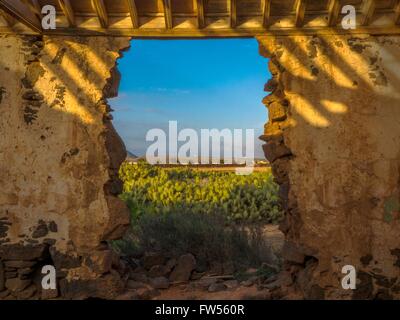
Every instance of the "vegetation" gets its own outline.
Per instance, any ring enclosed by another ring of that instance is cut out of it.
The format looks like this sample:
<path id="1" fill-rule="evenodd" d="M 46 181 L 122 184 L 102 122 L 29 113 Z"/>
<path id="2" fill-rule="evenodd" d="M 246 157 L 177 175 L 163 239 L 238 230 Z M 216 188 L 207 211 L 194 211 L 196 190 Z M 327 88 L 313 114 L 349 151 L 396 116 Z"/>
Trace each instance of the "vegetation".
<path id="1" fill-rule="evenodd" d="M 256 172 L 247 176 L 241 176 L 231 172 L 207 171 L 198 171 L 188 168 L 179 168 L 167 169 L 156 166 L 152 166 L 144 162 L 140 162 L 136 164 L 126 163 L 120 168 L 120 176 L 124 183 L 124 192 L 122 196 L 130 208 L 134 219 L 150 213 L 166 214 L 181 211 L 196 213 L 212 214 L 217 213 L 224 216 L 230 221 L 262 221 L 266 223 L 276 223 L 283 217 L 278 202 L 278 190 L 270 172 Z"/>
<path id="2" fill-rule="evenodd" d="M 269 249 L 263 238 L 260 226 L 266 223 L 277 223 L 282 215 L 278 202 L 277 187 L 270 172 L 256 172 L 247 176 L 238 176 L 234 172 L 220 171 L 198 171 L 188 168 L 166 168 L 148 165 L 145 161 L 136 164 L 128 163 L 123 164 L 120 170 L 120 176 L 124 183 L 124 191 L 121 196 L 126 202 L 132 213 L 132 228 L 124 239 L 113 242 L 114 248 L 123 253 L 135 255 L 139 252 L 159 251 L 174 257 L 187 253 L 193 253 L 199 264 L 209 269 L 216 263 L 224 266 L 229 265 L 235 270 L 244 270 L 248 267 L 259 265 L 261 253 Z"/>

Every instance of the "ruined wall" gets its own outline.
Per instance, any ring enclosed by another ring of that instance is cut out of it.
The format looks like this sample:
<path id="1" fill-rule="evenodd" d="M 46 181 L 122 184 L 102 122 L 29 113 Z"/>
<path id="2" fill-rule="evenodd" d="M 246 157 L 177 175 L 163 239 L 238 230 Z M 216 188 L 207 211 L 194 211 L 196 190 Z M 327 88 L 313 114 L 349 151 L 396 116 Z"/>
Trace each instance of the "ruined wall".
<path id="1" fill-rule="evenodd" d="M 81 37 L 32 37 L 0 36 L 0 184 L 2 189 L 0 193 L 0 298 L 26 298 L 35 297 L 50 298 L 59 295 L 65 298 L 84 298 L 89 296 L 111 298 L 124 286 L 120 274 L 114 270 L 121 267 L 114 255 L 108 248 L 106 241 L 121 237 L 129 222 L 127 208 L 116 196 L 122 188 L 117 177 L 117 169 L 127 154 L 122 142 L 113 129 L 106 98 L 116 95 L 119 79 L 115 64 L 123 49 L 129 46 L 129 38 Z M 40 267 L 45 264 L 55 264 L 60 288 L 57 292 L 40 292 Z"/>
<path id="2" fill-rule="evenodd" d="M 264 148 L 267 158 L 272 161 L 275 177 L 281 185 L 281 193 L 287 213 L 281 228 L 286 234 L 287 242 L 285 246 L 286 272 L 294 282 L 294 286 L 305 298 L 347 299 L 400 298 L 400 126 L 400 37 L 344 36 L 297 36 L 279 38 L 259 37 L 261 55 L 271 58 L 270 69 L 274 78 L 266 84 L 266 91 L 273 92 L 263 100 L 269 109 L 270 118 L 262 138 L 266 141 Z M 356 290 L 343 290 L 341 286 L 342 266 L 352 264 L 357 270 L 358 284 Z"/>

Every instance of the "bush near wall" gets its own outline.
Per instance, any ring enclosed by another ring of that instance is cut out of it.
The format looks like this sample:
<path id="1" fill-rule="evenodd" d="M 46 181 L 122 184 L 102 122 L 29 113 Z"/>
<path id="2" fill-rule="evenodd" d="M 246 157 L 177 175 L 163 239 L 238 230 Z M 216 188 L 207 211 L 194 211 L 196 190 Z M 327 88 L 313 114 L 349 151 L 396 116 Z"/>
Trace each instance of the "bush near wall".
<path id="1" fill-rule="evenodd" d="M 245 176 L 237 175 L 233 172 L 211 171 L 199 171 L 188 168 L 164 168 L 150 165 L 145 162 L 125 163 L 120 168 L 120 177 L 124 183 L 124 193 L 120 196 L 128 205 L 135 220 L 148 213 L 166 214 L 181 211 L 209 214 L 217 213 L 225 217 L 230 221 L 261 221 L 265 223 L 278 223 L 282 216 L 282 212 L 279 205 L 278 187 L 273 181 L 271 172 L 258 172 Z"/>

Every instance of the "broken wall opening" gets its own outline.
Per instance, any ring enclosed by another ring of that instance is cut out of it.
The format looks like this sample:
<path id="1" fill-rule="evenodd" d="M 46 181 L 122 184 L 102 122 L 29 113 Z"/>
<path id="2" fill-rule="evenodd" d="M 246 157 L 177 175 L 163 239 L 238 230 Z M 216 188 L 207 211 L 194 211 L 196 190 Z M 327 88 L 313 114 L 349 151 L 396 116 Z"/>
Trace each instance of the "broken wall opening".
<path id="1" fill-rule="evenodd" d="M 114 110 L 114 123 L 121 131 L 131 156 L 127 158 L 133 165 L 124 165 L 122 174 L 126 186 L 123 197 L 132 211 L 133 225 L 138 224 L 141 231 L 146 230 L 149 238 L 157 238 L 162 245 L 169 240 L 159 239 L 169 221 L 160 221 L 138 220 L 138 216 L 149 214 L 149 207 L 165 196 L 168 189 L 179 197 L 184 194 L 158 180 L 159 171 L 169 172 L 175 170 L 173 165 L 166 170 L 159 166 L 155 169 L 146 168 L 140 169 L 156 176 L 152 179 L 157 181 L 159 193 L 154 197 L 146 191 L 146 209 L 139 209 L 134 194 L 140 193 L 141 185 L 130 181 L 133 176 L 135 180 L 146 179 L 136 170 L 140 165 L 140 157 L 144 161 L 146 157 L 146 148 L 150 143 L 143 145 L 148 130 L 155 128 L 162 128 L 168 137 L 168 121 L 177 120 L 179 130 L 186 128 L 197 130 L 200 137 L 200 128 L 230 128 L 242 128 L 253 129 L 256 122 L 259 127 L 254 137 L 256 140 L 262 134 L 265 121 L 265 110 L 260 102 L 264 98 L 263 87 L 268 76 L 267 62 L 258 54 L 258 43 L 253 39 L 248 40 L 237 40 L 145 41 L 133 40 L 131 51 L 118 61 L 118 68 L 122 75 L 120 91 L 121 98 L 108 101 Z M 130 234 L 125 238 L 125 242 L 118 242 L 118 247 L 126 256 L 129 249 L 131 256 L 135 257 L 136 264 L 142 265 L 139 258 L 146 261 L 132 246 L 136 235 Z M 178 256 L 168 257 L 177 259 L 184 254 L 198 252 L 198 245 L 193 244 L 192 248 L 180 249 Z M 199 222 L 195 216 L 196 209 L 187 207 L 187 220 L 194 224 Z M 146 272 L 166 278 L 161 273 L 165 266 L 149 266 L 154 269 Z M 260 141 L 257 145 L 258 149 L 256 157 L 259 159 L 264 157 Z M 278 213 L 260 224 L 279 221 Z M 174 215 L 174 210 L 170 210 L 175 224 L 182 218 Z M 274 259 L 269 252 L 265 248 L 264 259 Z M 271 231 L 276 239 L 280 238 L 278 228 Z M 257 174 L 262 170 L 268 172 L 269 168 L 260 166 L 256 168 Z M 203 169 L 218 171 L 219 164 L 215 166 Z M 180 230 L 168 229 L 169 234 L 174 232 L 179 236 Z M 167 255 L 171 249 L 164 245 L 163 249 Z M 273 195 L 274 199 L 266 199 L 271 203 L 277 200 L 277 195 Z M 165 209 L 155 205 L 154 212 Z M 153 249 L 147 247 L 147 251 L 157 251 L 153 243 Z M 278 205 L 273 204 L 271 210 L 278 210 Z M 262 209 L 267 216 L 267 204 Z M 222 223 L 216 219 L 209 224 Z M 203 247 L 207 243 L 212 246 L 211 241 L 204 241 Z M 203 236 L 194 230 L 199 239 Z M 177 242 L 184 242 L 188 239 L 178 239 Z M 201 162 L 199 150 L 197 163 Z M 179 182 L 186 183 L 185 178 L 181 178 Z M 197 166 L 190 169 L 197 173 Z M 156 229 L 157 235 L 148 230 Z M 273 183 L 270 175 L 267 183 Z M 220 228 L 213 231 L 224 233 Z M 235 167 L 231 166 L 230 171 L 234 172 Z M 177 166 L 179 171 L 185 166 Z M 177 250 L 177 245 L 169 244 Z M 172 184 L 177 179 L 171 178 Z M 252 210 L 248 207 L 246 213 Z M 259 213 L 254 209 L 254 215 Z M 150 229 L 149 223 L 154 223 Z M 183 210 L 176 208 L 179 213 Z M 145 182 L 151 184 L 150 179 Z M 244 198 L 238 201 L 245 202 Z"/>

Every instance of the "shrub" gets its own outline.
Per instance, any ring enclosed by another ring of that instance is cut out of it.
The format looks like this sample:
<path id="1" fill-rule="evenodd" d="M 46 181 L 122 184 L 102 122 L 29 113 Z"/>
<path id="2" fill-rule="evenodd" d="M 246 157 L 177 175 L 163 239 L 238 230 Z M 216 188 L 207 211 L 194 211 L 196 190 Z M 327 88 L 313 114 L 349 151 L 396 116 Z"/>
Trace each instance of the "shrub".
<path id="1" fill-rule="evenodd" d="M 168 169 L 150 165 L 146 163 L 130 164 L 125 162 L 120 170 L 120 176 L 124 183 L 124 194 L 120 197 L 127 202 L 134 218 L 151 213 L 167 214 L 182 210 L 210 214 L 214 212 L 218 212 L 226 216 L 231 221 L 262 221 L 266 223 L 278 223 L 282 216 L 282 212 L 279 206 L 278 187 L 274 182 L 271 172 L 256 172 L 247 176 L 239 176 L 232 172 L 206 171 L 200 172 L 187 168 L 178 168 Z"/>
<path id="2" fill-rule="evenodd" d="M 131 233 L 127 235 L 125 239 L 114 243 L 120 251 L 126 254 L 142 251 L 149 252 L 159 251 L 173 257 L 178 257 L 183 254 L 192 253 L 196 258 L 199 265 L 210 267 L 215 263 L 232 265 L 235 270 L 242 270 L 251 266 L 256 266 L 261 264 L 259 250 L 265 250 L 261 233 L 254 227 L 249 231 L 249 227 L 244 228 L 235 224 L 227 223 L 225 218 L 218 214 L 204 214 L 182 211 L 168 214 L 149 214 L 141 216 L 133 227 Z"/>

